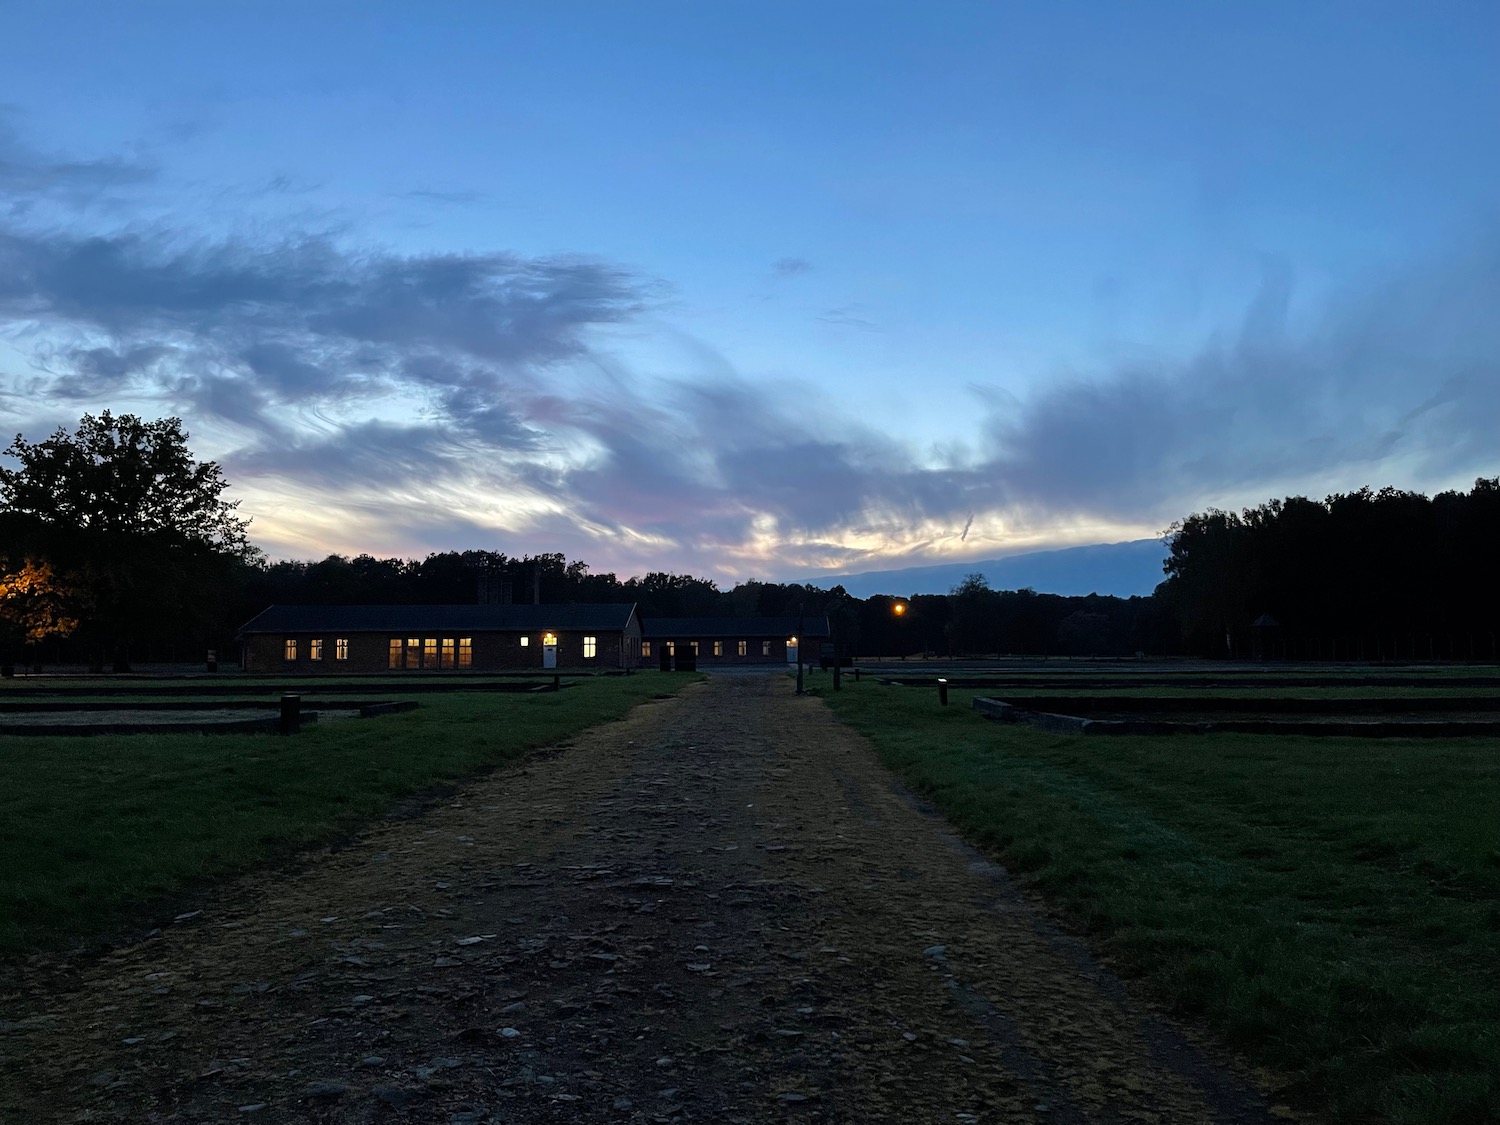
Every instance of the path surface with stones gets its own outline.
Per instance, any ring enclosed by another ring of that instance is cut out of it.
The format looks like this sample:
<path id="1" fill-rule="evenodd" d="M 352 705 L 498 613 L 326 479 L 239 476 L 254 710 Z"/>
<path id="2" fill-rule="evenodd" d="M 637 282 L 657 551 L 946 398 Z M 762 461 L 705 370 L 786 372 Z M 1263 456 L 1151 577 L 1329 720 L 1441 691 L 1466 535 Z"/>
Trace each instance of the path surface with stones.
<path id="1" fill-rule="evenodd" d="M 84 963 L 38 958 L 0 996 L 0 1117 L 15 1122 L 769 1122 L 1262 1122 L 1273 1118 L 1242 1072 L 1202 1054 L 1097 966 L 1082 943 L 1058 932 L 1014 886 L 895 786 L 866 743 L 775 676 L 718 677 L 478 782 L 416 817 L 380 822 L 347 847 L 312 855 L 297 872 L 262 873 L 228 883 L 215 903 L 148 940 Z"/>

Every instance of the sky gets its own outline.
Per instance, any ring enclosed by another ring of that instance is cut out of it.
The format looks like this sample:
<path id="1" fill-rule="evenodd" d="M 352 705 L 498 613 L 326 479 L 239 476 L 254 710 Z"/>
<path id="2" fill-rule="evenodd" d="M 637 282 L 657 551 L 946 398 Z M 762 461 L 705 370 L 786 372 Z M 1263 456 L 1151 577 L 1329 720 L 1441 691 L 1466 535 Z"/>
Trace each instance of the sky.
<path id="1" fill-rule="evenodd" d="M 184 419 L 194 453 L 220 463 L 258 544 L 271 558 L 461 550 L 558 551 L 623 576 L 664 569 L 733 581 L 876 570 L 1154 536 L 1190 512 L 1374 485 L 1436 491 L 1500 473 L 1500 7 L 1493 3 L 737 3 L 430 3 L 82 4 L 53 0 L 0 6 L 0 433 L 36 439 L 102 409 Z"/>

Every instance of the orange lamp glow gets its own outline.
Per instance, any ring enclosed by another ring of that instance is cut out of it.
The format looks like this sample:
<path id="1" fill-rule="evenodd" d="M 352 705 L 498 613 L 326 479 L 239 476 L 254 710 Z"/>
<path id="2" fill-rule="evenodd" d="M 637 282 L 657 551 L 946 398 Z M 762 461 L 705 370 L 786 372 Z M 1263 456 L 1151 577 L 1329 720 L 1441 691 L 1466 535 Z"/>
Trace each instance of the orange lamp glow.
<path id="1" fill-rule="evenodd" d="M 547 646 L 557 645 L 557 638 L 555 633 L 548 631 L 543 634 L 543 644 Z"/>
<path id="2" fill-rule="evenodd" d="M 896 602 L 893 606 L 893 612 L 897 617 L 904 615 L 907 610 L 907 605 L 903 602 Z"/>

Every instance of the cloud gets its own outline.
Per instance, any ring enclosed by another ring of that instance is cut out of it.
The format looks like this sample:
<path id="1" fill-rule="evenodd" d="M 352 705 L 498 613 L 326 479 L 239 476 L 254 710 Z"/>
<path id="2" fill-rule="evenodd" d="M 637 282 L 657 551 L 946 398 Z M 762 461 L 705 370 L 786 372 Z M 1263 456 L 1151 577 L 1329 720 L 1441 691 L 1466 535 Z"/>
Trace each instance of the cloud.
<path id="1" fill-rule="evenodd" d="M 48 155 L 25 143 L 13 120 L 19 115 L 13 108 L 0 106 L 0 198 L 10 215 L 25 215 L 40 201 L 60 202 L 75 207 L 82 207 L 94 202 L 115 189 L 149 182 L 157 177 L 156 167 L 142 160 L 115 156 L 83 160 Z"/>
<path id="2" fill-rule="evenodd" d="M 941 549 L 994 553 L 997 541 L 1107 525 L 1116 539 L 1154 528 L 1209 502 L 1258 501 L 1278 490 L 1448 480 L 1463 472 L 1500 471 L 1500 241 L 1476 239 L 1465 253 L 1422 265 L 1334 300 L 1317 316 L 1292 317 L 1295 276 L 1274 260 L 1242 323 L 1188 357 L 1066 374 L 1020 398 L 980 384 L 970 404 L 971 437 L 943 450 L 920 450 L 877 430 L 793 379 L 775 387 L 743 377 L 710 346 L 690 341 L 695 378 L 656 380 L 635 372 L 609 341 L 644 332 L 658 317 L 662 284 L 590 256 L 529 257 L 503 252 L 398 254 L 327 233 L 286 230 L 268 237 L 208 238 L 187 229 L 42 224 L 13 209 L 0 222 L 0 324 L 41 372 L 26 388 L 39 413 L 147 402 L 221 436 L 215 451 L 271 541 L 306 552 L 467 546 L 439 537 L 472 528 L 524 539 L 519 549 L 566 549 L 612 567 L 795 570 Z M 45 160 L 0 139 L 0 190 L 19 200 L 109 179 L 108 162 Z M 877 329 L 852 305 L 823 314 L 830 323 Z M 802 259 L 782 259 L 776 271 L 790 277 L 811 268 Z"/>
<path id="3" fill-rule="evenodd" d="M 776 277 L 784 279 L 799 276 L 811 272 L 813 266 L 806 260 L 799 257 L 784 257 L 775 261 L 772 266 L 773 273 Z"/>

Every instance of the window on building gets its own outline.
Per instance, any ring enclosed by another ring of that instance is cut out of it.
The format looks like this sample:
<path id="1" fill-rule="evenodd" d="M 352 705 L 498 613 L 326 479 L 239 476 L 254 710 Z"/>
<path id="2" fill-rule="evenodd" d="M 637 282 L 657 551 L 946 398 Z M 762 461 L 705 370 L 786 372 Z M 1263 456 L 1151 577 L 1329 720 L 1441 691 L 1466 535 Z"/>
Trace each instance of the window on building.
<path id="1" fill-rule="evenodd" d="M 771 655 L 772 647 L 772 641 L 766 640 L 762 642 L 762 655 L 763 657 Z"/>
<path id="2" fill-rule="evenodd" d="M 403 648 L 402 641 L 398 638 L 393 638 L 389 640 L 388 654 L 388 668 L 393 670 L 401 668 Z"/>
<path id="3" fill-rule="evenodd" d="M 695 657 L 699 655 L 700 643 L 698 640 L 692 640 L 690 643 L 692 653 Z"/>
<path id="4" fill-rule="evenodd" d="M 592 659 L 597 657 L 597 638 L 594 636 L 583 636 L 583 657 L 586 659 Z"/>
<path id="5" fill-rule="evenodd" d="M 407 638 L 405 652 L 405 668 L 410 669 L 417 669 L 421 667 L 421 638 Z"/>
<path id="6" fill-rule="evenodd" d="M 298 650 L 298 642 L 294 639 L 286 639 L 284 643 L 284 660 L 289 661 L 293 661 L 297 660 Z"/>
<path id="7" fill-rule="evenodd" d="M 641 640 L 641 653 L 642 657 L 649 658 L 652 654 L 652 642 L 648 640 Z"/>
<path id="8" fill-rule="evenodd" d="M 746 657 L 748 650 L 748 642 L 742 639 L 737 641 L 737 655 L 741 657 Z"/>
<path id="9" fill-rule="evenodd" d="M 716 640 L 712 642 L 712 652 L 715 657 L 723 657 L 723 642 L 720 640 Z"/>
<path id="10" fill-rule="evenodd" d="M 520 647 L 529 647 L 529 643 L 530 639 L 528 635 L 524 635 L 520 637 Z"/>
<path id="11" fill-rule="evenodd" d="M 425 638 L 423 642 L 423 667 L 433 669 L 438 668 L 439 644 L 438 638 Z"/>
<path id="12" fill-rule="evenodd" d="M 347 661 L 349 657 L 349 642 L 347 638 L 337 638 L 335 642 L 335 661 Z"/>
<path id="13" fill-rule="evenodd" d="M 666 651 L 669 656 L 675 657 L 675 641 L 665 641 Z"/>
<path id="14" fill-rule="evenodd" d="M 468 668 L 472 666 L 473 656 L 472 638 L 464 637 L 458 639 L 458 668 Z"/>
<path id="15" fill-rule="evenodd" d="M 455 668 L 455 659 L 456 647 L 454 638 L 443 638 L 441 642 L 440 661 L 440 667 L 447 669 Z"/>
<path id="16" fill-rule="evenodd" d="M 310 639 L 309 646 L 309 659 L 313 661 L 321 661 L 323 658 L 323 640 L 319 638 Z"/>

